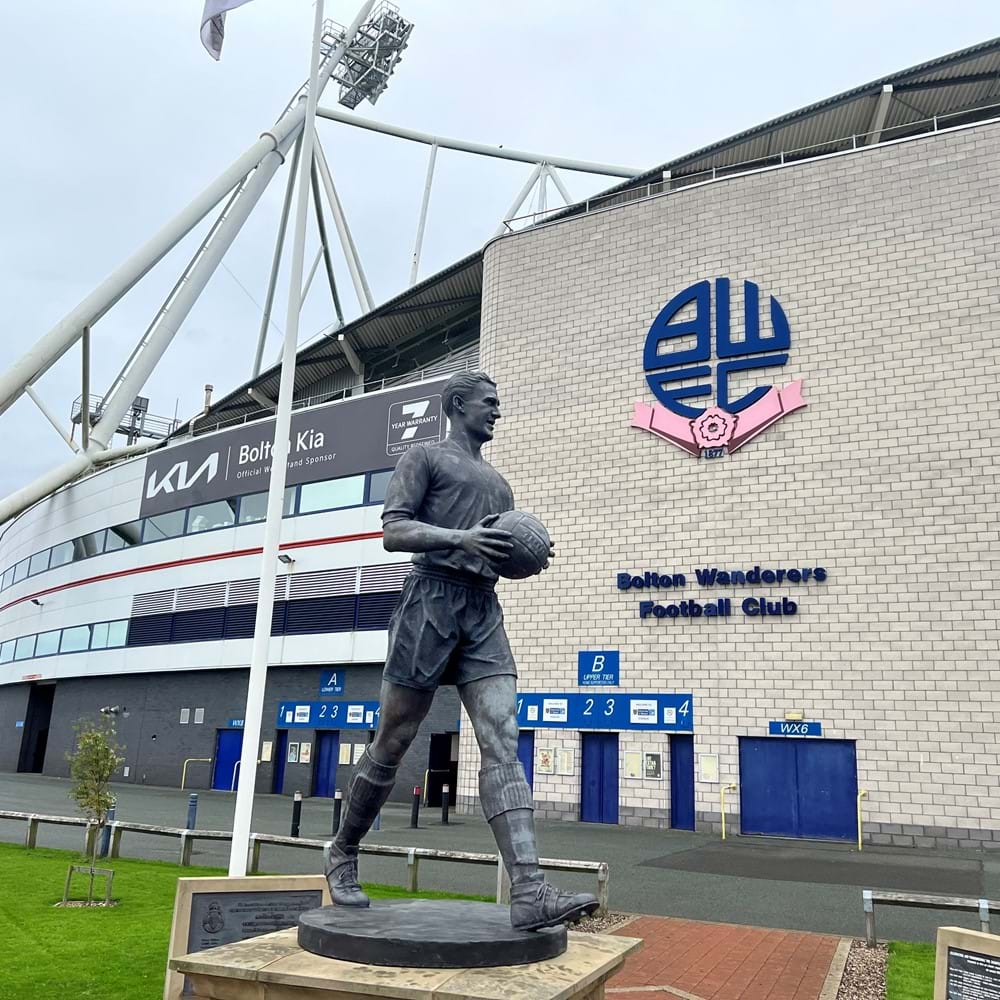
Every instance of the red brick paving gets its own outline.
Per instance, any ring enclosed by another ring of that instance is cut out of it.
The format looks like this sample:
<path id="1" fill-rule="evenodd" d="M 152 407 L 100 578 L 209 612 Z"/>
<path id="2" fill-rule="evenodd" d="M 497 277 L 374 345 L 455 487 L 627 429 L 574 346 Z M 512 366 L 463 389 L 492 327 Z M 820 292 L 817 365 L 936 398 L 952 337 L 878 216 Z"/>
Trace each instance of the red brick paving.
<path id="1" fill-rule="evenodd" d="M 625 968 L 607 983 L 608 1000 L 675 1000 L 679 992 L 704 1000 L 818 1000 L 841 938 L 829 935 L 700 922 L 661 917 L 642 917 L 615 932 L 623 936 L 643 938 L 643 948 L 626 960 Z"/>

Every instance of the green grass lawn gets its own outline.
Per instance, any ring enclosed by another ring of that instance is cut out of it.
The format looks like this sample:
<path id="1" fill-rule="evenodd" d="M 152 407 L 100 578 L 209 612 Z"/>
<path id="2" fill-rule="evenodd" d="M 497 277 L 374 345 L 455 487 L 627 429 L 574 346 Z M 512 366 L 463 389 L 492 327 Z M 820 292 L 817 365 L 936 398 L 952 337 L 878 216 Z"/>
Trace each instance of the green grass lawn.
<path id="1" fill-rule="evenodd" d="M 928 943 L 892 942 L 889 946 L 889 953 L 886 976 L 887 985 L 886 1000 L 933 1000 L 935 967 L 935 945 Z"/>
<path id="2" fill-rule="evenodd" d="M 0 1000 L 161 1000 L 176 880 L 180 878 L 227 874 L 222 868 L 182 868 L 168 863 L 125 859 L 98 862 L 115 870 L 114 897 L 120 904 L 111 908 L 57 908 L 53 904 L 61 900 L 68 864 L 84 862 L 73 852 L 44 849 L 27 850 L 18 845 L 0 844 Z M 394 886 L 370 886 L 365 887 L 373 898 L 407 897 L 408 893 Z M 419 895 L 426 898 L 484 898 L 422 891 Z M 83 876 L 75 876 L 76 895 L 84 886 Z M 103 880 L 99 880 L 97 892 L 103 897 Z"/>

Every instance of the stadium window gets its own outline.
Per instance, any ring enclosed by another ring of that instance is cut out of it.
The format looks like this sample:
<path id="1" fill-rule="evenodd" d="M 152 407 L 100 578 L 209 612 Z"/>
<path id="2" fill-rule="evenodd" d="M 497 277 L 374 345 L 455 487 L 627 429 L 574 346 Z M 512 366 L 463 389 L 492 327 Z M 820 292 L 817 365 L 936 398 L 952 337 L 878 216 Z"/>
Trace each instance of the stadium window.
<path id="1" fill-rule="evenodd" d="M 16 641 L 14 659 L 19 660 L 30 658 L 34 655 L 35 641 L 36 635 L 19 637 Z"/>
<path id="2" fill-rule="evenodd" d="M 9 640 L 0 644 L 0 663 L 6 663 L 12 661 L 14 656 L 15 640 Z"/>
<path id="3" fill-rule="evenodd" d="M 13 568 L 6 570 L 0 578 L 0 589 L 5 589 L 10 586 L 13 581 Z"/>
<path id="4" fill-rule="evenodd" d="M 50 550 L 46 549 L 31 556 L 29 565 L 28 576 L 34 575 L 48 569 L 49 564 Z"/>
<path id="5" fill-rule="evenodd" d="M 91 628 L 91 636 L 90 649 L 102 649 L 107 647 L 108 633 L 108 622 L 94 624 Z"/>
<path id="6" fill-rule="evenodd" d="M 79 561 L 104 552 L 106 530 L 99 530 L 73 540 L 73 561 Z"/>
<path id="7" fill-rule="evenodd" d="M 37 638 L 34 655 L 39 656 L 51 655 L 59 652 L 61 630 L 55 630 L 39 634 Z"/>
<path id="8" fill-rule="evenodd" d="M 24 579 L 28 574 L 28 560 L 26 559 L 18 563 L 14 568 L 13 582 L 16 583 Z"/>
<path id="9" fill-rule="evenodd" d="M 301 485 L 298 512 L 302 514 L 360 505 L 364 499 L 364 476 L 355 476 Z"/>
<path id="10" fill-rule="evenodd" d="M 142 537 L 142 543 L 146 543 L 176 537 L 184 533 L 185 515 L 184 509 L 152 516 L 145 519 Z"/>
<path id="11" fill-rule="evenodd" d="M 83 625 L 63 629 L 60 645 L 60 652 L 64 653 L 88 650 L 90 643 L 90 625 Z"/>
<path id="12" fill-rule="evenodd" d="M 74 541 L 67 541 L 55 546 L 51 549 L 51 555 L 49 564 L 49 568 L 54 568 L 61 565 L 67 564 L 73 560 L 74 548 Z"/>
<path id="13" fill-rule="evenodd" d="M 193 507 L 188 510 L 187 530 L 188 534 L 219 528 L 232 526 L 236 519 L 237 499 L 224 500 L 208 503 Z"/>
<path id="14" fill-rule="evenodd" d="M 267 498 L 267 492 L 245 495 L 239 499 L 239 524 L 262 522 L 266 518 Z M 293 514 L 294 508 L 296 487 L 287 487 L 284 495 L 283 516 L 289 516 Z"/>
<path id="15" fill-rule="evenodd" d="M 385 470 L 369 474 L 368 494 L 367 503 L 384 503 L 385 495 L 389 480 L 392 476 L 393 470 Z"/>
<path id="16" fill-rule="evenodd" d="M 108 623 L 107 648 L 123 647 L 126 643 L 128 624 L 128 620 L 119 620 Z"/>
<path id="17" fill-rule="evenodd" d="M 142 521 L 137 520 L 128 523 L 110 527 L 107 531 L 104 552 L 113 551 L 141 544 Z"/>

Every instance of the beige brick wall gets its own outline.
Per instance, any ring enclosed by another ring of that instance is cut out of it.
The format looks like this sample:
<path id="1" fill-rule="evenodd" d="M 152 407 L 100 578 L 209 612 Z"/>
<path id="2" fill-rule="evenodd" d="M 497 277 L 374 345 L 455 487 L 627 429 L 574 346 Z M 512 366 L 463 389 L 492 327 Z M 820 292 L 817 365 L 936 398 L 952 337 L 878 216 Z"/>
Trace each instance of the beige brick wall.
<path id="1" fill-rule="evenodd" d="M 723 781 L 738 781 L 738 737 L 766 735 L 767 722 L 794 708 L 823 723 L 825 737 L 857 740 L 859 786 L 869 791 L 867 815 L 877 829 L 913 833 L 1000 830 L 1000 691 L 997 586 L 998 323 L 1000 127 L 988 125 L 742 177 L 643 201 L 498 240 L 485 250 L 482 367 L 499 380 L 504 417 L 489 457 L 511 482 L 519 506 L 541 516 L 559 546 L 556 565 L 534 580 L 503 585 L 501 594 L 524 690 L 576 690 L 576 650 L 620 648 L 622 691 L 693 691 L 696 705 L 695 753 L 717 752 Z M 782 302 L 793 332 L 789 363 L 761 378 L 782 385 L 801 377 L 808 404 L 733 455 L 717 461 L 699 460 L 629 425 L 634 400 L 653 401 L 642 372 L 642 348 L 649 324 L 670 297 L 693 282 L 722 275 L 733 279 L 733 323 L 741 323 L 741 279 L 751 279 Z M 637 594 L 617 592 L 614 574 L 625 569 L 684 572 L 690 581 L 680 597 L 791 595 L 800 605 L 795 617 L 750 619 L 735 610 L 731 620 L 639 620 Z M 768 587 L 702 588 L 694 582 L 695 566 L 744 568 L 824 566 L 829 582 Z M 579 801 L 579 738 L 558 732 L 545 745 L 564 740 L 576 748 L 577 779 L 536 776 L 536 799 L 575 811 Z M 669 783 L 621 780 L 622 807 L 669 803 Z M 460 793 L 468 803 L 475 795 L 477 756 L 468 724 L 463 727 Z M 718 813 L 718 785 L 696 783 L 696 809 L 706 817 Z"/>

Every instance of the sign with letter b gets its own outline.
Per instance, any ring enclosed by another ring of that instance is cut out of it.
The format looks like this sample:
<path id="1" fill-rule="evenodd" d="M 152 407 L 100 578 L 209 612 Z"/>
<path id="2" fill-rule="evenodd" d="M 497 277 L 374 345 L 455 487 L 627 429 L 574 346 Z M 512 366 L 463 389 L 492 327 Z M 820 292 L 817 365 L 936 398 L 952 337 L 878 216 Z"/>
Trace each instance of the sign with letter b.
<path id="1" fill-rule="evenodd" d="M 619 663 L 620 655 L 618 650 L 605 650 L 601 651 L 578 651 L 578 685 L 583 686 L 617 686 L 619 682 Z"/>

